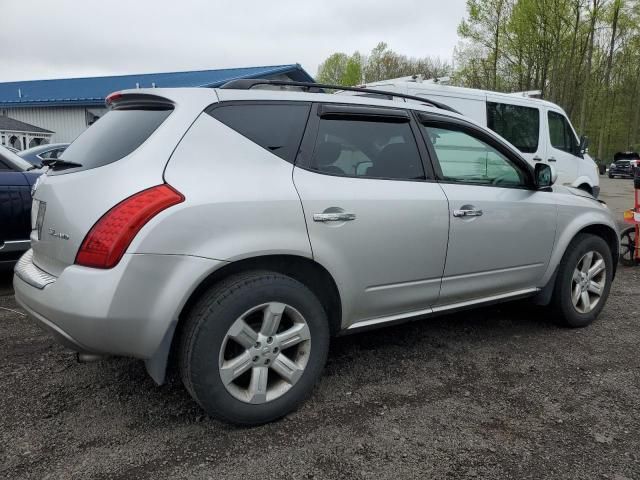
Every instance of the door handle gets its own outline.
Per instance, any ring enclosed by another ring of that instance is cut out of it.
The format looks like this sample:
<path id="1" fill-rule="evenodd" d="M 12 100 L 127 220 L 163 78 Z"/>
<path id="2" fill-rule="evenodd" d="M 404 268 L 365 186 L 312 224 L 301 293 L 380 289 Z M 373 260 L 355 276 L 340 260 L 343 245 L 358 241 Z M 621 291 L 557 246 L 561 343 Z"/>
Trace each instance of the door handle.
<path id="1" fill-rule="evenodd" d="M 551 157 L 547 160 L 550 162 L 555 162 L 557 161 L 555 157 Z"/>
<path id="2" fill-rule="evenodd" d="M 316 222 L 336 222 L 351 221 L 356 219 L 356 215 L 353 213 L 337 212 L 332 213 L 317 213 L 313 214 L 313 220 Z"/>
<path id="3" fill-rule="evenodd" d="M 534 161 L 538 162 L 542 161 L 542 158 L 538 156 L 534 156 L 533 159 Z"/>
<path id="4" fill-rule="evenodd" d="M 454 210 L 453 212 L 453 216 L 456 217 L 476 217 L 481 216 L 483 215 L 483 211 L 481 209 L 477 209 L 473 208 L 472 209 L 466 208 L 467 209 L 463 208 L 462 209 Z"/>

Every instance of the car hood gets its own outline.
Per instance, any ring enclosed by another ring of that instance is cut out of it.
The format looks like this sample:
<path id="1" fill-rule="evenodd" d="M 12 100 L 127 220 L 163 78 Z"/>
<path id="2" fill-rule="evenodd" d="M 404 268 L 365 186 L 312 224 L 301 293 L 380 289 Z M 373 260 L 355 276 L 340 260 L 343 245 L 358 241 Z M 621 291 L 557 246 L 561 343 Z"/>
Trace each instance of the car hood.
<path id="1" fill-rule="evenodd" d="M 569 194 L 589 199 L 598 202 L 598 200 L 594 198 L 591 194 L 583 190 L 576 188 L 568 186 L 560 185 L 553 185 L 553 191 L 559 193 Z"/>
<path id="2" fill-rule="evenodd" d="M 568 193 L 579 196 L 592 199 L 594 198 L 591 194 L 581 189 L 575 188 L 576 187 L 565 186 L 561 186 L 562 189 Z"/>

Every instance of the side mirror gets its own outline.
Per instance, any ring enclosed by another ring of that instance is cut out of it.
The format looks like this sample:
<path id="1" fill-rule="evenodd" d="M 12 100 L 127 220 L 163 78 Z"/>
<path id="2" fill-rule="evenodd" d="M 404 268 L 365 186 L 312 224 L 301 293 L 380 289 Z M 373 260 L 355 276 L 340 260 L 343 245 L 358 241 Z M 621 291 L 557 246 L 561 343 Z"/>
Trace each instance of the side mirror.
<path id="1" fill-rule="evenodd" d="M 535 164 L 535 181 L 536 187 L 541 189 L 549 187 L 553 185 L 557 179 L 557 175 L 552 167 L 546 164 L 540 163 Z"/>
<path id="2" fill-rule="evenodd" d="M 588 152 L 589 142 L 589 138 L 584 135 L 580 137 L 579 152 L 581 154 L 589 153 Z"/>

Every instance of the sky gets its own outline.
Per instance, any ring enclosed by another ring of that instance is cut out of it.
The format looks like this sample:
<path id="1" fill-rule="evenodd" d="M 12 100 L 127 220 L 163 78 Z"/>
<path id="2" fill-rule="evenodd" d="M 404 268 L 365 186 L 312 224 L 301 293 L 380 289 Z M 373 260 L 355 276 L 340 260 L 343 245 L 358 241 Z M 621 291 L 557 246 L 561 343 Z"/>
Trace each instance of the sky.
<path id="1" fill-rule="evenodd" d="M 144 73 L 300 63 L 311 75 L 315 75 L 319 64 L 332 53 L 339 51 L 368 53 L 380 41 L 386 42 L 392 50 L 410 56 L 435 56 L 450 61 L 457 42 L 457 27 L 465 13 L 465 0 L 403 0 L 368 2 L 349 0 L 299 1 L 217 0 L 0 0 L 0 82 L 7 81 Z"/>

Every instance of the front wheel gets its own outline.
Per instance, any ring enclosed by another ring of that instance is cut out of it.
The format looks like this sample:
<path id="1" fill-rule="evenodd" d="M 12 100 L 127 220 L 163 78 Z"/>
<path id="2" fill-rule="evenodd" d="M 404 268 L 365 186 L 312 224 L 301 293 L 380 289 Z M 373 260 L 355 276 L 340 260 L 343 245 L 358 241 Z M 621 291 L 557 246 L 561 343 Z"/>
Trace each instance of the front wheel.
<path id="1" fill-rule="evenodd" d="M 589 234 L 579 234 L 570 244 L 559 266 L 552 302 L 552 306 L 557 320 L 561 325 L 575 328 L 588 326 L 595 320 L 605 305 L 610 289 L 613 276 L 613 262 L 610 247 L 601 237 Z"/>
<path id="2" fill-rule="evenodd" d="M 180 373 L 185 386 L 192 396 L 211 416 L 234 423 L 246 425 L 257 425 L 277 419 L 296 409 L 311 392 L 325 365 L 329 342 L 329 327 L 326 313 L 315 295 L 305 286 L 292 278 L 273 272 L 252 272 L 233 276 L 213 288 L 203 296 L 187 316 L 180 347 Z"/>

